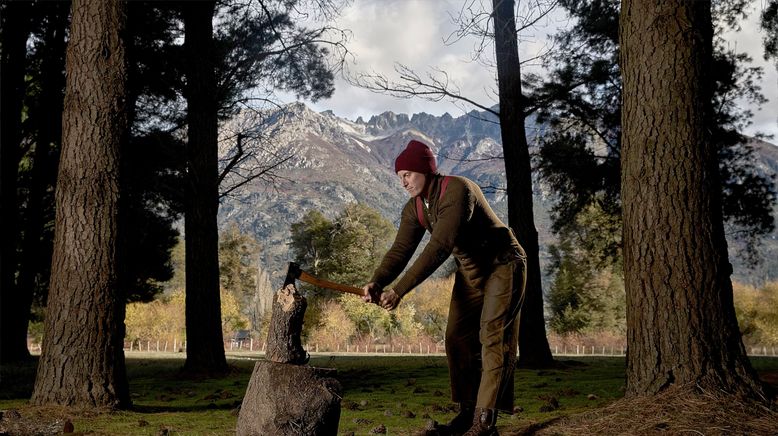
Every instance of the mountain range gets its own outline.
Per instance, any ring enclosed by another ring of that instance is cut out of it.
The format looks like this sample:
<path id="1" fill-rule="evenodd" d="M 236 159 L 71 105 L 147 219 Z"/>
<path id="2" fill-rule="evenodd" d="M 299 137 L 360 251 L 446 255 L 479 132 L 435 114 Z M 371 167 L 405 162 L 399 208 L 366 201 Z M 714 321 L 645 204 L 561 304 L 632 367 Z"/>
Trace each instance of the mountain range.
<path id="1" fill-rule="evenodd" d="M 492 113 L 475 111 L 456 117 L 446 114 L 439 116 L 422 113 L 410 115 L 385 112 L 366 121 L 360 117 L 354 121 L 338 117 L 329 111 L 315 112 L 299 101 L 268 112 L 244 114 L 228 125 L 226 131 L 261 132 L 255 136 L 267 158 L 285 161 L 272 171 L 272 176 L 256 180 L 233 192 L 222 200 L 219 213 L 220 228 L 235 223 L 241 230 L 254 236 L 262 246 L 261 261 L 274 286 L 280 285 L 286 272 L 286 266 L 293 258 L 288 246 L 290 224 L 300 220 L 306 212 L 314 208 L 332 220 L 348 203 L 361 202 L 375 209 L 396 225 L 407 196 L 393 170 L 394 159 L 412 138 L 429 144 L 437 157 L 441 173 L 467 176 L 481 185 L 496 213 L 507 222 L 507 204 L 499 125 Z M 541 264 L 547 260 L 548 246 L 556 240 L 550 230 L 549 210 L 553 200 L 552 191 L 534 176 L 534 210 L 541 248 Z M 765 238 L 764 254 L 768 257 L 759 270 L 744 270 L 735 261 L 736 278 L 743 280 L 768 275 L 774 280 L 778 271 L 778 232 Z M 778 173 L 778 147 L 765 142 L 754 140 L 759 170 L 772 174 Z M 528 118 L 526 130 L 532 155 L 539 135 L 545 127 Z M 234 151 L 234 142 L 223 141 L 222 157 L 228 158 Z"/>

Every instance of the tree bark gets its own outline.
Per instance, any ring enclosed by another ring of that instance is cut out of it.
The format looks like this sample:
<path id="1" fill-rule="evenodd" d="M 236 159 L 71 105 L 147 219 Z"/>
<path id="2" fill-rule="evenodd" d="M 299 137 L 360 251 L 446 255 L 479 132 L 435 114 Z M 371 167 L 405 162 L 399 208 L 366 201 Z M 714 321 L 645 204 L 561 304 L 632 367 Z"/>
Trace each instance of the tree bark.
<path id="1" fill-rule="evenodd" d="M 216 85 L 212 20 L 215 7 L 215 1 L 182 2 L 185 31 L 186 81 L 185 95 L 188 104 L 187 189 L 185 206 L 186 310 L 187 356 L 185 367 L 189 372 L 221 373 L 227 370 L 221 322 L 218 253 L 218 230 L 217 225 L 218 197 L 217 110 Z"/>
<path id="2" fill-rule="evenodd" d="M 712 90 L 708 72 L 712 50 L 711 2 L 692 0 L 641 1 L 623 0 L 620 19 L 621 65 L 624 80 L 622 180 L 625 285 L 627 297 L 627 396 L 656 394 L 671 385 L 693 383 L 706 388 L 761 397 L 764 391 L 747 358 L 735 316 L 726 241 L 724 235 L 716 151 L 709 134 L 710 94 Z"/>
<path id="3" fill-rule="evenodd" d="M 336 435 L 339 423 L 342 392 L 341 384 L 334 378 L 337 370 L 297 365 L 288 365 L 272 362 L 260 361 L 256 364 L 244 396 L 237 422 L 236 434 L 241 436 L 248 435 L 261 435 L 294 436 L 298 435 L 323 436 Z"/>
<path id="4" fill-rule="evenodd" d="M 301 336 L 305 312 L 307 307 L 306 299 L 298 293 L 294 284 L 287 284 L 275 294 L 272 307 L 272 314 L 268 332 L 266 358 L 275 363 L 304 364 L 308 362 L 309 356 L 302 346 Z"/>
<path id="5" fill-rule="evenodd" d="M 17 177 L 21 154 L 22 103 L 25 92 L 26 43 L 30 32 L 30 5 L 25 2 L 10 2 L 4 5 L 2 21 L 2 58 L 0 62 L 1 80 L 0 121 L 0 181 L 0 227 L 3 241 L 0 256 L 0 362 L 4 363 L 24 360 L 30 357 L 26 342 L 27 324 L 27 315 L 22 313 L 23 299 L 17 290 L 15 277 L 17 270 L 17 246 L 19 242 L 18 219 Z"/>
<path id="6" fill-rule="evenodd" d="M 72 5 L 72 22 L 66 62 L 67 73 L 63 120 L 63 146 L 57 182 L 54 252 L 45 326 L 45 337 L 34 389 L 31 400 L 33 404 L 83 405 L 89 407 L 124 407 L 130 404 L 123 352 L 124 318 L 124 299 L 117 285 L 117 221 L 119 197 L 119 157 L 120 143 L 126 133 L 125 104 L 125 60 L 122 34 L 125 24 L 124 2 L 119 0 L 91 1 L 75 0 Z"/>
<path id="7" fill-rule="evenodd" d="M 531 164 L 525 130 L 524 99 L 521 86 L 521 75 L 513 0 L 493 0 L 493 11 L 499 99 L 500 108 L 499 115 L 507 184 L 509 222 L 527 255 L 527 281 L 524 301 L 520 317 L 519 346 L 519 365 L 527 367 L 544 367 L 553 364 L 553 359 L 546 335 L 540 265 L 538 235 L 534 222 L 531 169 Z"/>

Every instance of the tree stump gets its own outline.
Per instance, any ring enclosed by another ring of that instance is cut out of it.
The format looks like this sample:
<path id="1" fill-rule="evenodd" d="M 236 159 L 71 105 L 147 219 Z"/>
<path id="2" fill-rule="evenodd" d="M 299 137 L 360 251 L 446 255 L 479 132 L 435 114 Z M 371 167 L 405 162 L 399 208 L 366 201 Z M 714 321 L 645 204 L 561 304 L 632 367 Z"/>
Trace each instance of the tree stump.
<path id="1" fill-rule="evenodd" d="M 240 409 L 236 431 L 237 435 L 328 435 L 336 435 L 340 416 L 341 385 L 334 377 L 337 371 L 333 369 L 315 368 L 305 365 L 310 357 L 301 344 L 301 332 L 307 303 L 304 297 L 298 293 L 294 283 L 294 274 L 289 274 L 284 287 L 275 293 L 267 342 L 266 361 L 260 361 L 256 364 Z"/>
<path id="2" fill-rule="evenodd" d="M 297 290 L 294 283 L 286 283 L 284 287 L 275 293 L 267 340 L 266 359 L 276 363 L 303 364 L 308 362 L 309 356 L 302 346 L 301 341 L 301 334 L 304 316 L 307 305 L 307 301 Z"/>
<path id="3" fill-rule="evenodd" d="M 341 385 L 334 377 L 336 373 L 335 369 L 314 368 L 306 365 L 293 365 L 264 361 L 260 361 L 256 364 L 239 412 L 236 434 L 240 436 L 257 435 L 276 435 L 281 436 L 304 435 L 325 436 L 336 435 L 340 417 Z"/>

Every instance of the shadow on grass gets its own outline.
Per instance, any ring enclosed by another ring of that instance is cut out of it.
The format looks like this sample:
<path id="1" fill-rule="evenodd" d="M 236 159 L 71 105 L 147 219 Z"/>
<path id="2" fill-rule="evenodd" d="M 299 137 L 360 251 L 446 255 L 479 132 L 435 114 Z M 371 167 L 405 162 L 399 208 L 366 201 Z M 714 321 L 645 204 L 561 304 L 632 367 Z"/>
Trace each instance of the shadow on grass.
<path id="1" fill-rule="evenodd" d="M 558 423 L 564 419 L 564 416 L 559 416 L 540 422 L 535 422 L 531 423 L 526 426 L 504 432 L 505 436 L 529 436 L 534 435 L 538 432 L 549 427 Z"/>
<path id="2" fill-rule="evenodd" d="M 140 405 L 133 405 L 129 410 L 133 412 L 144 414 L 167 413 L 173 413 L 200 412 L 212 410 L 233 410 L 239 407 L 243 400 L 227 404 L 228 403 L 218 404 L 212 403 L 201 405 L 192 405 L 182 406 L 178 405 L 162 406 Z"/>
<path id="3" fill-rule="evenodd" d="M 28 399 L 31 397 L 34 385 L 39 357 L 34 355 L 31 359 L 17 363 L 0 365 L 0 400 L 11 400 Z"/>

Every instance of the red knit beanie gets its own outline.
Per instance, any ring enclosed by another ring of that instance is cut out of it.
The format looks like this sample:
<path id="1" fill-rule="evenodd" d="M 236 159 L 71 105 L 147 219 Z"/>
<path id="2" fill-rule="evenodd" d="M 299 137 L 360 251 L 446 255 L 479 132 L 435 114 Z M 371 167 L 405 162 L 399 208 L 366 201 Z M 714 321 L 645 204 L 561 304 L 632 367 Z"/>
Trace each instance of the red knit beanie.
<path id="1" fill-rule="evenodd" d="M 437 170 L 435 158 L 430 148 L 421 141 L 411 140 L 403 151 L 398 156 L 395 161 L 395 171 L 396 173 L 402 170 L 411 171 L 426 174 L 435 173 Z"/>

